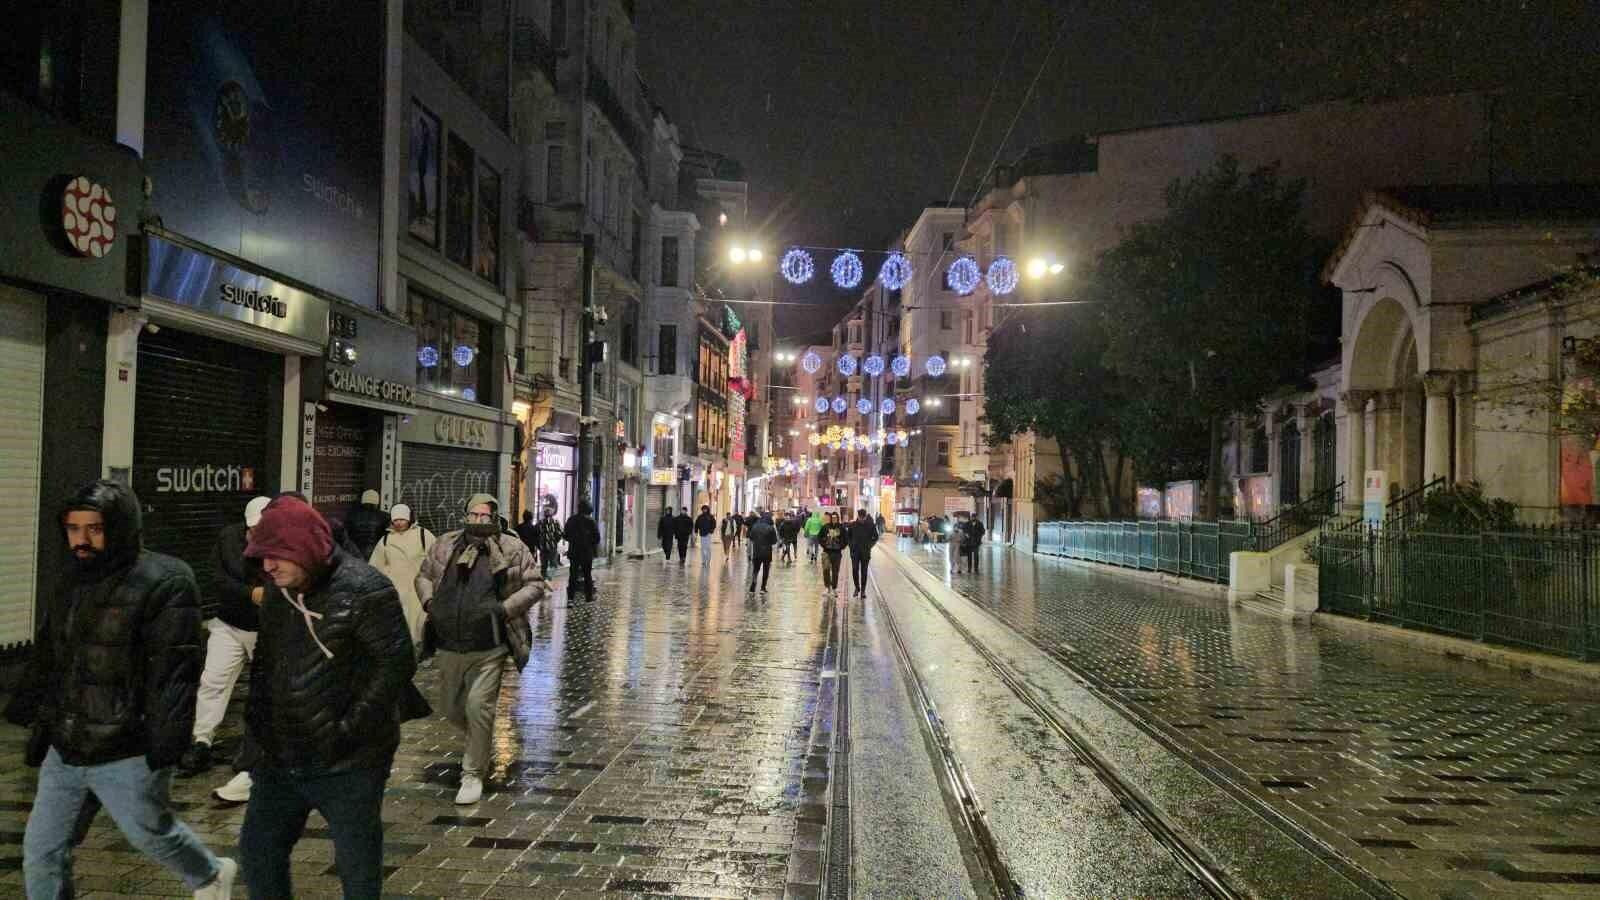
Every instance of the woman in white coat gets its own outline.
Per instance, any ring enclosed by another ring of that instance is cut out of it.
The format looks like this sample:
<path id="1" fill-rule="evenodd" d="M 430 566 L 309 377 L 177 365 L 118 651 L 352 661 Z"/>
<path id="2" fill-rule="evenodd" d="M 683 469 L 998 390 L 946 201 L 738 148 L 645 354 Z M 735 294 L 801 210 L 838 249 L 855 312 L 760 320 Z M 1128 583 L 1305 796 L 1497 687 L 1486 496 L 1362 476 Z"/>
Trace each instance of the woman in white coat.
<path id="1" fill-rule="evenodd" d="M 396 504 L 390 512 L 391 526 L 375 547 L 368 562 L 391 579 L 398 593 L 414 647 L 420 651 L 426 616 L 416 593 L 415 580 L 428 550 L 437 538 L 423 526 L 412 524 L 412 512 L 406 504 Z"/>

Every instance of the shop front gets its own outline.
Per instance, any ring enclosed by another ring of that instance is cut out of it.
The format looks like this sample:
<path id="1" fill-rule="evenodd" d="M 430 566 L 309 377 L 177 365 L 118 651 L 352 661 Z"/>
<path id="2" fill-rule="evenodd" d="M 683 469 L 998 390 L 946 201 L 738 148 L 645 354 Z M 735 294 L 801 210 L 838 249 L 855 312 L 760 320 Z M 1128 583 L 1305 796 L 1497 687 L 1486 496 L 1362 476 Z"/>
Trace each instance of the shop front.
<path id="1" fill-rule="evenodd" d="M 149 320 L 131 333 L 137 351 L 128 375 L 133 382 L 132 485 L 145 507 L 144 536 L 148 548 L 173 555 L 190 564 L 202 586 L 211 583 L 213 546 L 220 529 L 239 520 L 250 498 L 292 487 L 298 437 L 294 418 L 304 358 L 321 356 L 327 345 L 329 301 L 275 279 L 236 260 L 219 258 L 171 238 L 147 237 L 149 261 L 141 316 Z"/>
<path id="2" fill-rule="evenodd" d="M 564 522 L 575 510 L 577 445 L 553 439 L 541 439 L 536 442 L 534 450 L 534 463 L 530 474 L 533 502 L 529 507 L 537 510 L 536 515 L 542 516 L 544 509 L 554 509 L 558 521 Z"/>
<path id="3" fill-rule="evenodd" d="M 511 451 L 510 427 L 487 419 L 431 410 L 420 409 L 402 418 L 398 428 L 400 467 L 395 501 L 409 505 L 416 520 L 438 536 L 461 527 L 466 500 L 479 492 L 499 497 L 501 456 Z"/>
<path id="4" fill-rule="evenodd" d="M 401 417 L 415 413 L 414 331 L 410 327 L 365 310 L 340 305 L 331 312 L 328 354 L 308 366 L 301 424 L 300 488 L 323 515 L 343 520 L 358 506 L 361 495 L 368 490 L 377 490 L 384 511 L 396 502 L 398 429 Z"/>

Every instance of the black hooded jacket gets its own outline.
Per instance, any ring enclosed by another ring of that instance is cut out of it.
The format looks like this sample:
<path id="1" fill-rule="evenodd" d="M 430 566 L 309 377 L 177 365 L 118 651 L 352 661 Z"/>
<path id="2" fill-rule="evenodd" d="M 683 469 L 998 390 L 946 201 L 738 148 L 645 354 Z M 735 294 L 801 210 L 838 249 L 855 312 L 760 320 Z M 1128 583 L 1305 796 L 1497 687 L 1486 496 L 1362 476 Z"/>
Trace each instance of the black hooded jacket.
<path id="1" fill-rule="evenodd" d="M 274 586 L 261 607 L 256 659 L 252 666 L 246 724 L 250 737 L 258 743 L 270 765 L 288 769 L 331 772 L 390 767 L 399 742 L 398 703 L 416 670 L 411 640 L 396 590 L 388 578 L 371 566 L 336 547 L 329 566 L 303 596 L 304 607 L 322 618 L 307 617 Z"/>
<path id="2" fill-rule="evenodd" d="M 28 670 L 5 715 L 15 724 L 33 726 L 24 758 L 31 765 L 39 765 L 51 745 L 69 765 L 96 765 L 143 755 L 153 770 L 175 765 L 190 742 L 203 655 L 200 600 L 192 569 L 179 559 L 142 550 L 140 503 L 131 489 L 111 481 L 97 481 L 82 488 L 62 512 L 93 510 L 104 519 L 106 549 L 92 565 L 79 562 L 48 602 Z"/>
<path id="3" fill-rule="evenodd" d="M 347 536 L 354 547 L 351 552 L 359 552 L 359 558 L 365 560 L 369 558 L 377 544 L 387 531 L 390 525 L 390 517 L 376 505 L 362 504 L 350 512 L 344 523 Z"/>
<path id="4" fill-rule="evenodd" d="M 694 520 L 685 512 L 676 516 L 673 521 L 673 529 L 674 537 L 680 542 L 687 542 L 694 530 Z"/>
<path id="5" fill-rule="evenodd" d="M 672 540 L 674 536 L 675 518 L 669 511 L 658 520 L 657 535 L 658 540 L 665 542 Z"/>
<path id="6" fill-rule="evenodd" d="M 246 559 L 244 553 L 247 543 L 247 527 L 242 523 L 235 523 L 224 528 L 219 534 L 213 553 L 213 568 L 212 591 L 217 607 L 217 617 L 233 627 L 252 632 L 258 629 L 258 609 L 252 597 L 253 588 L 270 586 L 271 582 L 264 576 L 259 561 Z"/>

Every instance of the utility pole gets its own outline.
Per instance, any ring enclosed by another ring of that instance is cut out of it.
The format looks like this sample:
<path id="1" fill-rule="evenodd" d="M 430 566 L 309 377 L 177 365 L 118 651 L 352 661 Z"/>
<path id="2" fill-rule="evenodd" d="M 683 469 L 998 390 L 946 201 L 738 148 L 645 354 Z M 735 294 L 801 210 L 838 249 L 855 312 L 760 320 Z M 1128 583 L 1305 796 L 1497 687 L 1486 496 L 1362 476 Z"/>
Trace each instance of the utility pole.
<path id="1" fill-rule="evenodd" d="M 591 346 L 594 321 L 597 312 L 594 301 L 595 236 L 585 232 L 582 241 L 581 274 L 581 295 L 582 307 L 580 315 L 578 372 L 580 383 L 580 408 L 577 459 L 578 496 L 581 501 L 588 501 L 597 514 L 591 482 L 594 459 L 593 441 L 593 355 Z"/>

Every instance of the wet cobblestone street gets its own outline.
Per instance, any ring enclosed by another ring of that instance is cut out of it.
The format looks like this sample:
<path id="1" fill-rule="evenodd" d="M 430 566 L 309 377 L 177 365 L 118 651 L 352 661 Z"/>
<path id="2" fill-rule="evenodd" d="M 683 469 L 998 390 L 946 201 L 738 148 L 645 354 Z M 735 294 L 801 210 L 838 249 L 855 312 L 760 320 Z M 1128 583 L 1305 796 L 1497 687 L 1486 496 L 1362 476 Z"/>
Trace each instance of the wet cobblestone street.
<path id="1" fill-rule="evenodd" d="M 719 553 L 707 574 L 694 560 L 684 569 L 656 558 L 599 569 L 600 602 L 568 605 L 563 593 L 537 610 L 533 659 L 519 678 L 513 669 L 505 677 L 488 793 L 473 807 L 454 806 L 463 741 L 440 716 L 407 724 L 384 803 L 386 892 L 397 897 L 568 897 L 654 893 L 704 897 L 812 897 L 820 888 L 832 719 L 830 679 L 824 678 L 832 607 L 818 592 L 814 572 L 774 568 L 770 595 L 747 595 L 743 558 L 728 567 Z M 185 896 L 180 883 L 132 850 L 103 814 L 75 859 L 80 896 Z M 22 730 L 7 726 L 0 730 L 0 896 L 21 895 L 21 841 L 36 774 L 21 764 Z M 245 807 L 222 807 L 208 793 L 232 773 L 222 764 L 206 775 L 175 781 L 174 795 L 187 821 L 219 854 L 233 855 Z M 298 897 L 338 896 L 331 840 L 315 815 L 293 858 Z M 241 704 L 236 696 L 218 748 L 226 751 L 238 733 Z M 429 663 L 417 681 L 432 701 L 434 673 Z"/>
<path id="2" fill-rule="evenodd" d="M 951 575 L 943 548 L 918 547 L 902 540 L 901 552 L 964 597 L 1018 629 L 1206 775 L 1249 798 L 1407 897 L 1600 896 L 1600 710 L 1588 691 L 1320 628 L 1295 626 L 1229 607 L 1224 602 L 994 545 L 985 551 L 980 575 Z"/>

